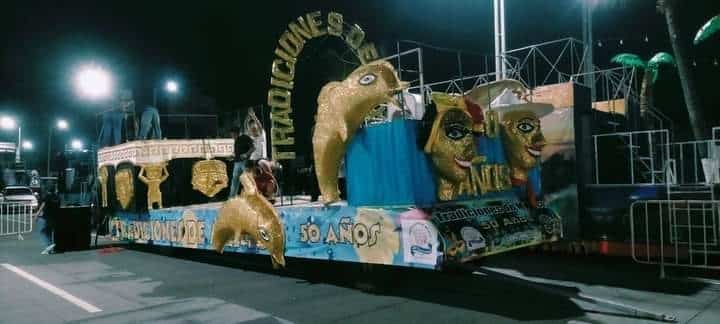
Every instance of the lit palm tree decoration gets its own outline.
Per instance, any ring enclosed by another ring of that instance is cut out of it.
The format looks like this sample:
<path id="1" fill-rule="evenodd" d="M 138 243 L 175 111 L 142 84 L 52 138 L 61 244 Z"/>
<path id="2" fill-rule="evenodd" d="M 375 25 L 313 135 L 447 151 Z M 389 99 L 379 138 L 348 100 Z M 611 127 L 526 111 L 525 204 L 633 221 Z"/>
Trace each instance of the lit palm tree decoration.
<path id="1" fill-rule="evenodd" d="M 696 35 L 694 40 L 694 44 L 697 45 L 703 42 L 712 37 L 712 36 L 720 31 L 720 15 L 717 15 L 706 22 L 698 31 Z"/>
<path id="2" fill-rule="evenodd" d="M 625 53 L 618 54 L 611 59 L 612 62 L 625 66 L 643 70 L 644 74 L 641 85 L 640 100 L 640 108 L 641 116 L 644 117 L 648 110 L 653 107 L 653 96 L 652 92 L 653 86 L 658 77 L 660 65 L 666 64 L 667 65 L 675 66 L 675 61 L 672 55 L 664 52 L 659 52 L 653 56 L 650 60 L 646 62 L 639 56 L 635 54 Z"/>

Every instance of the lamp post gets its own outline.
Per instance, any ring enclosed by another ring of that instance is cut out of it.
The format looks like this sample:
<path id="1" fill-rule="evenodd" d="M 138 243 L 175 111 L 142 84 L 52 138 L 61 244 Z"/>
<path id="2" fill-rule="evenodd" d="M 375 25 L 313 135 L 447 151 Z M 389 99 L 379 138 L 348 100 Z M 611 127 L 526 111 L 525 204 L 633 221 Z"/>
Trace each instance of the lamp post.
<path id="1" fill-rule="evenodd" d="M 18 138 L 16 148 L 16 153 L 15 162 L 21 162 L 21 155 L 22 133 L 21 128 L 13 118 L 5 116 L 2 117 L 0 117 L 0 127 L 4 129 L 14 129 L 16 126 L 18 130 Z"/>
<path id="2" fill-rule="evenodd" d="M 54 128 L 58 128 L 60 130 L 66 130 L 70 127 L 67 121 L 63 119 L 59 119 L 56 123 L 55 127 L 50 127 L 49 130 L 48 134 L 47 163 L 47 168 L 46 172 L 47 176 L 50 176 L 50 166 L 51 156 L 52 136 Z"/>
<path id="3" fill-rule="evenodd" d="M 585 46 L 584 56 L 584 77 L 585 85 L 589 87 L 591 92 L 591 100 L 593 103 L 596 99 L 596 92 L 594 78 L 592 74 L 593 70 L 593 52 L 594 46 L 592 26 L 593 25 L 592 18 L 592 12 L 596 4 L 597 0 L 583 0 L 582 9 L 582 24 L 583 42 Z"/>

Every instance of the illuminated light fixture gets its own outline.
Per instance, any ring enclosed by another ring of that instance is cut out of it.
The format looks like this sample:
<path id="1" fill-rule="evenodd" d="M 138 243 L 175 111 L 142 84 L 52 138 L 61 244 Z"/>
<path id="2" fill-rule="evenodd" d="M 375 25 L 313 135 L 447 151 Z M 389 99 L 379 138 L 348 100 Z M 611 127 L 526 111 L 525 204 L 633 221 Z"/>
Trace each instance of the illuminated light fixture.
<path id="1" fill-rule="evenodd" d="M 75 78 L 75 85 L 78 92 L 81 96 L 94 100 L 99 99 L 103 99 L 109 97 L 111 91 L 112 83 L 110 74 L 101 67 L 93 65 L 83 67 L 79 70 Z"/>
<path id="2" fill-rule="evenodd" d="M 5 116 L 0 118 L 0 127 L 4 129 L 12 129 L 16 128 L 16 123 L 14 119 L 10 117 Z"/>
<path id="3" fill-rule="evenodd" d="M 170 80 L 172 81 L 167 81 L 165 87 L 166 91 L 171 92 L 169 93 L 174 93 L 178 92 L 179 87 L 178 82 Z"/>
<path id="4" fill-rule="evenodd" d="M 69 128 L 69 124 L 66 120 L 62 119 L 61 119 L 57 121 L 56 125 L 58 129 L 65 130 Z"/>
<path id="5" fill-rule="evenodd" d="M 77 139 L 71 141 L 71 148 L 75 150 L 82 150 L 83 148 L 83 142 Z"/>

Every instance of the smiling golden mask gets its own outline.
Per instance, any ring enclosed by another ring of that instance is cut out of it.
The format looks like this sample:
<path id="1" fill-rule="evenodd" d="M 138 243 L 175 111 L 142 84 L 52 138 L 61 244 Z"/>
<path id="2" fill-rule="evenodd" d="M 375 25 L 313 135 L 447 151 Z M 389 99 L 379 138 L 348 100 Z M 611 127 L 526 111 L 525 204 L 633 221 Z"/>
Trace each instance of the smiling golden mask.
<path id="1" fill-rule="evenodd" d="M 512 171 L 512 178 L 517 180 L 526 181 L 528 170 L 538 165 L 543 147 L 546 145 L 546 141 L 541 130 L 540 121 L 535 112 L 524 110 L 515 110 L 504 113 L 502 117 L 503 135 L 503 142 L 508 160 Z"/>
<path id="2" fill-rule="evenodd" d="M 425 146 L 425 152 L 431 156 L 436 172 L 438 180 L 437 194 L 439 199 L 445 201 L 454 199 L 463 194 L 471 194 L 473 189 L 470 174 L 472 166 L 477 157 L 472 129 L 472 118 L 466 109 L 463 97 L 442 93 L 432 93 L 433 101 L 436 105 L 438 113 L 432 127 L 431 133 Z"/>

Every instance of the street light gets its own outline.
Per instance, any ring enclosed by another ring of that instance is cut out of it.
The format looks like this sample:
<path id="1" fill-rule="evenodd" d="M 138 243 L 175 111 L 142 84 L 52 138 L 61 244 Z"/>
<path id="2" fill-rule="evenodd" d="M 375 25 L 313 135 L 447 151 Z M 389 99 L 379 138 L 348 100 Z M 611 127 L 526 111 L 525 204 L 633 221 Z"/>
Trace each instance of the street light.
<path id="1" fill-rule="evenodd" d="M 81 140 L 75 139 L 71 141 L 71 148 L 74 150 L 78 150 L 78 151 L 83 149 L 83 143 Z"/>
<path id="2" fill-rule="evenodd" d="M 166 86 L 165 87 L 166 91 L 170 92 L 171 93 L 176 93 L 178 90 L 178 83 L 175 81 L 171 80 L 166 82 Z"/>
<path id="3" fill-rule="evenodd" d="M 33 143 L 31 141 L 27 141 L 27 140 L 22 142 L 22 148 L 25 150 L 32 150 L 33 148 Z"/>
<path id="4" fill-rule="evenodd" d="M 69 125 L 67 121 L 63 119 L 59 119 L 56 124 L 57 128 L 61 130 L 65 130 L 68 129 Z"/>
<path id="5" fill-rule="evenodd" d="M 178 92 L 179 90 L 179 84 L 177 81 L 173 80 L 168 80 L 165 82 L 164 89 L 169 93 L 174 94 Z M 158 94 L 157 91 L 157 87 L 153 87 L 153 105 L 156 109 L 157 107 L 157 98 Z"/>
<path id="6" fill-rule="evenodd" d="M 109 73 L 100 66 L 92 65 L 81 67 L 81 69 L 76 73 L 75 82 L 76 89 L 81 96 L 94 100 L 107 98 L 110 94 L 112 85 L 112 79 Z"/>
<path id="7" fill-rule="evenodd" d="M 52 136 L 54 128 L 56 127 L 58 129 L 63 131 L 68 129 L 69 127 L 69 123 L 64 119 L 57 119 L 56 123 L 55 127 L 54 127 L 50 127 L 48 133 L 47 152 L 46 171 L 47 176 L 50 176 L 51 146 L 52 148 Z"/>
<path id="8" fill-rule="evenodd" d="M 16 127 L 16 123 L 14 119 L 10 117 L 4 116 L 0 118 L 0 127 L 2 127 L 4 129 L 13 129 Z"/>
<path id="9" fill-rule="evenodd" d="M 13 118 L 6 116 L 2 116 L 0 119 L 0 128 L 9 130 L 13 129 L 17 127 L 18 131 L 18 139 L 16 147 L 16 162 L 21 162 L 21 151 L 22 135 L 21 128 Z"/>

